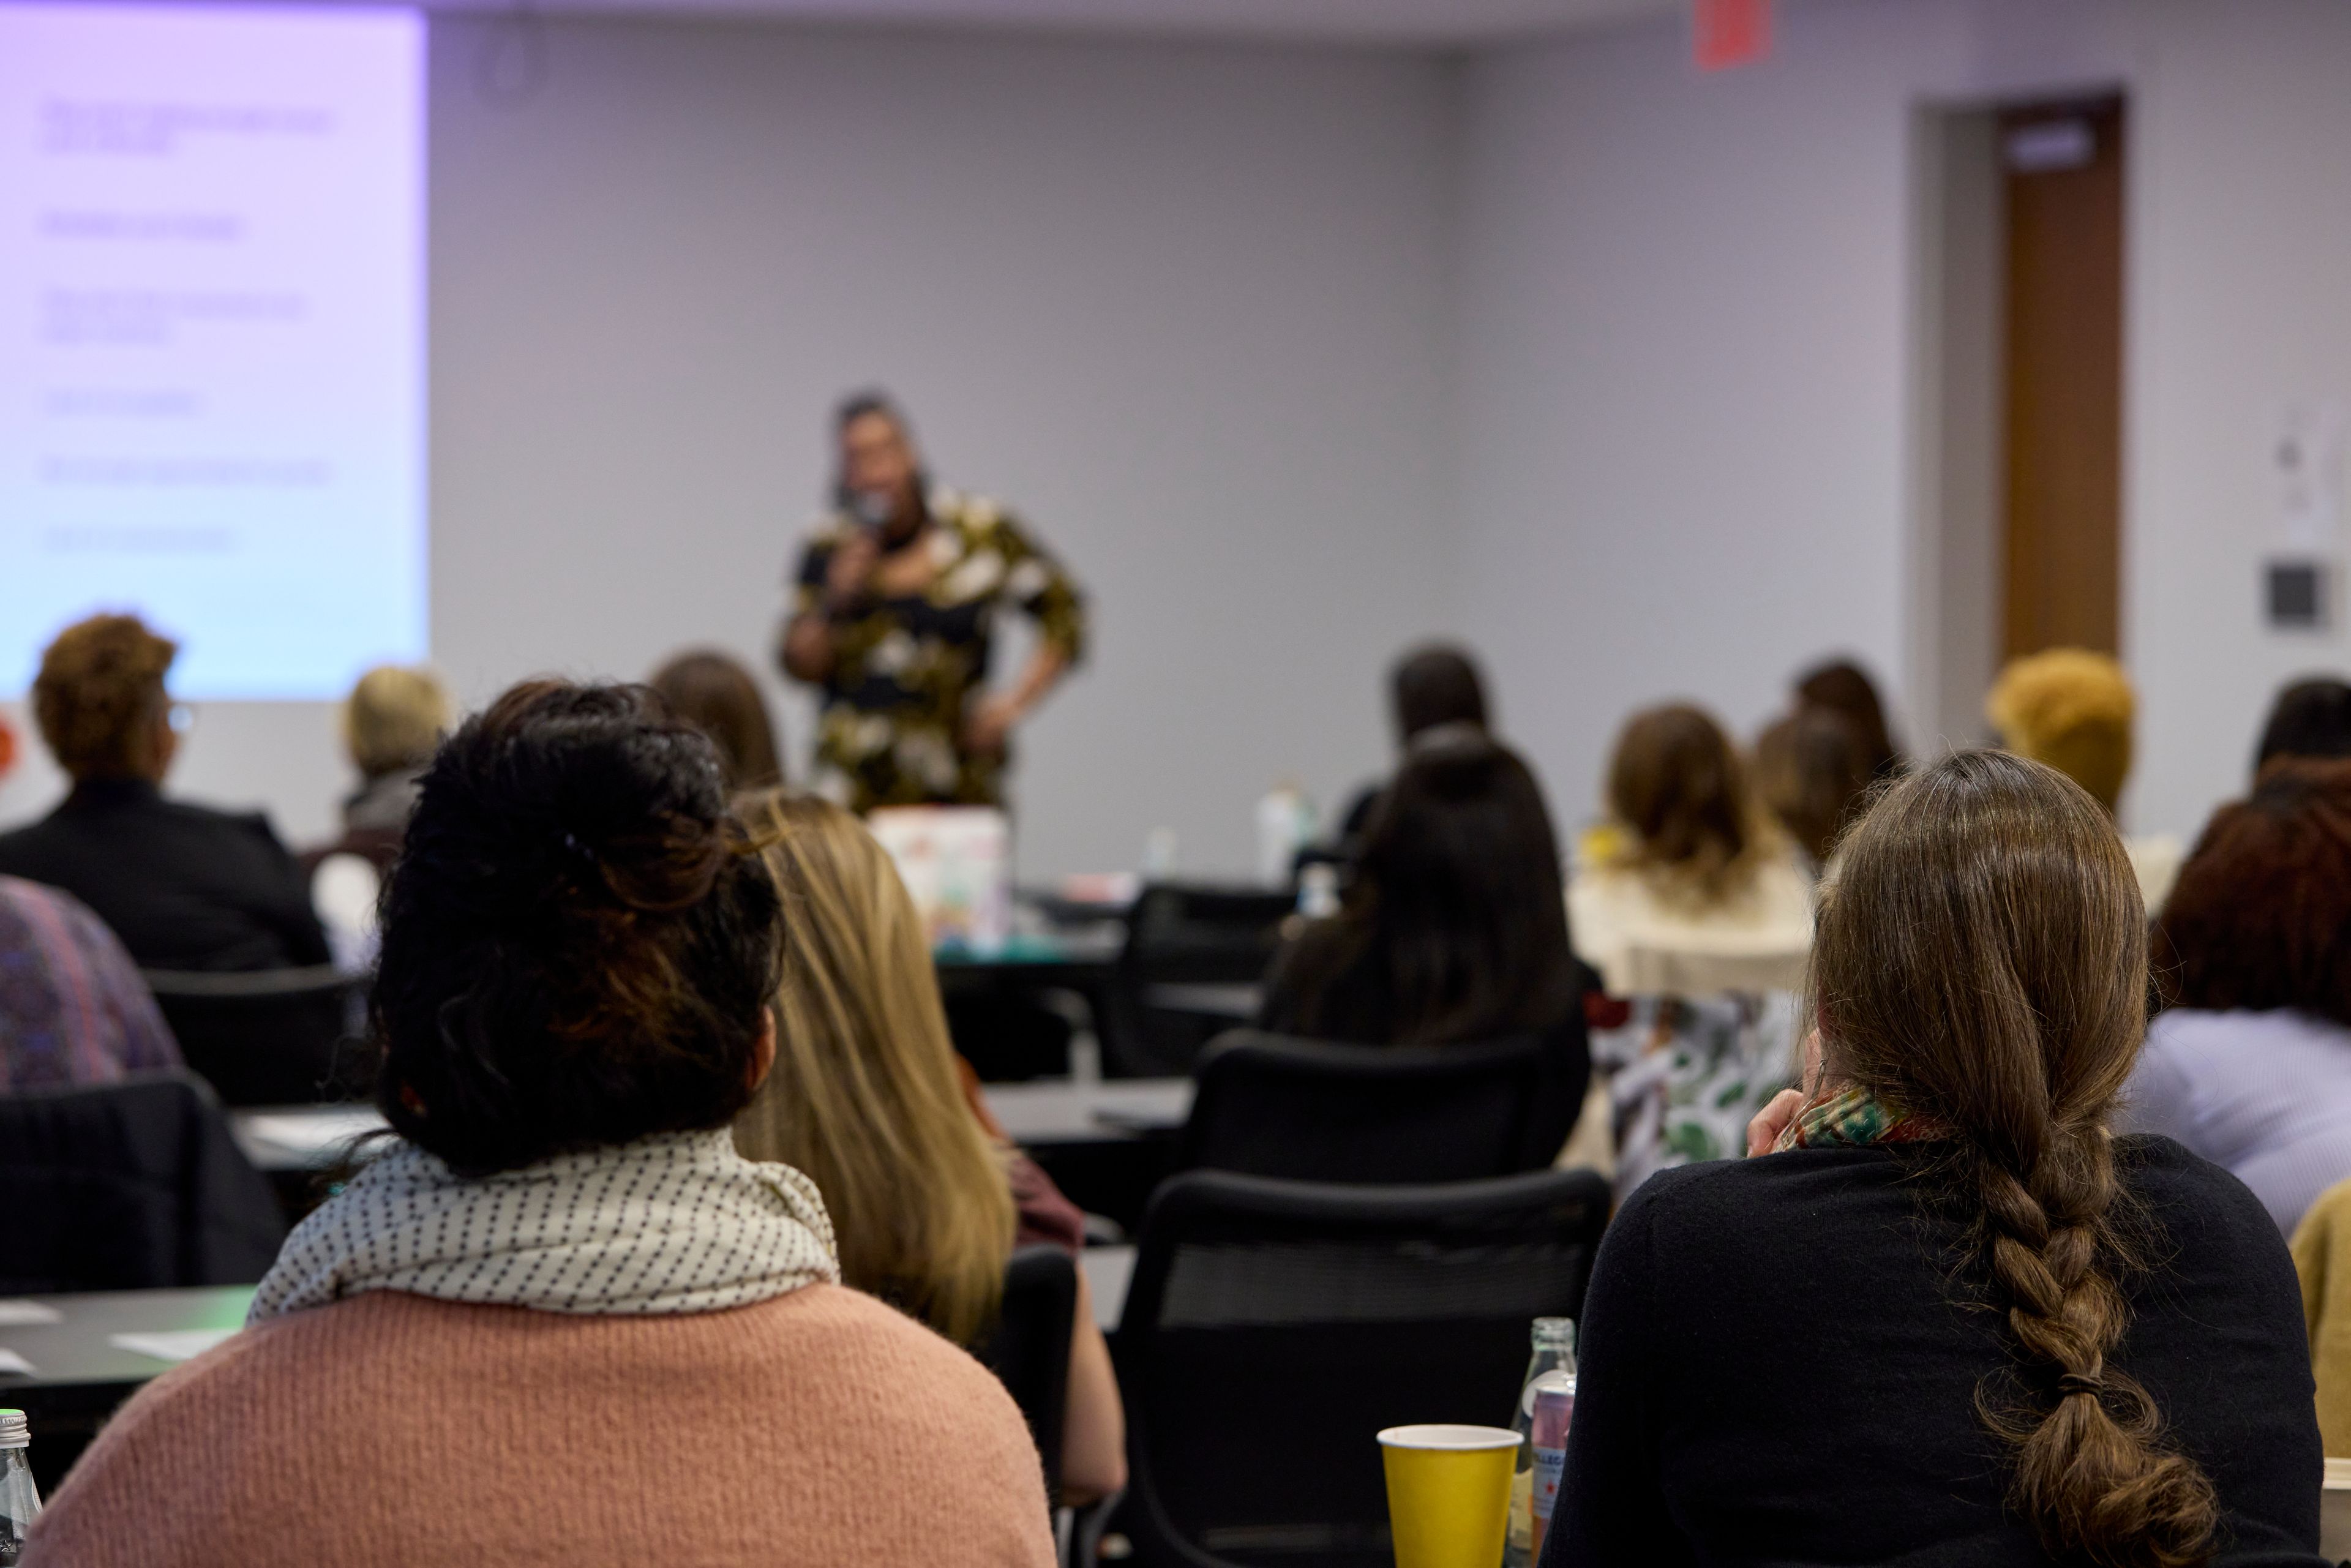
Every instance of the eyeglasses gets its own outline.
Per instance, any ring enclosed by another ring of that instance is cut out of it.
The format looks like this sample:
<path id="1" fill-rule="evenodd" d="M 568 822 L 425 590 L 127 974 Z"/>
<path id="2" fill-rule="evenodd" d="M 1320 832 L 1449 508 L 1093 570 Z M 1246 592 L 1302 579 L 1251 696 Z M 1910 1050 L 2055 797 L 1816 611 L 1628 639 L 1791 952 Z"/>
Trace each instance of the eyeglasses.
<path id="1" fill-rule="evenodd" d="M 195 709 L 192 705 L 181 702 L 171 702 L 166 708 L 166 719 L 171 729 L 177 735 L 185 736 L 194 727 L 196 716 Z"/>

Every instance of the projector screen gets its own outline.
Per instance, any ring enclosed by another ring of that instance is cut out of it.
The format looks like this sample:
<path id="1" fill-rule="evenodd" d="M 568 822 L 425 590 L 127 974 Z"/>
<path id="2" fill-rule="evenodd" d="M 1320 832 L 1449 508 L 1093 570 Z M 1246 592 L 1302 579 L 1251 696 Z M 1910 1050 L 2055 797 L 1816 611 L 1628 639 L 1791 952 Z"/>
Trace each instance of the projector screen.
<path id="1" fill-rule="evenodd" d="M 0 2 L 0 695 L 24 692 L 48 637 L 96 610 L 134 610 L 182 644 L 173 689 L 195 699 L 315 699 L 338 695 L 371 664 L 422 659 L 427 648 L 425 416 L 423 24 L 413 11 L 185 5 L 23 5 Z"/>

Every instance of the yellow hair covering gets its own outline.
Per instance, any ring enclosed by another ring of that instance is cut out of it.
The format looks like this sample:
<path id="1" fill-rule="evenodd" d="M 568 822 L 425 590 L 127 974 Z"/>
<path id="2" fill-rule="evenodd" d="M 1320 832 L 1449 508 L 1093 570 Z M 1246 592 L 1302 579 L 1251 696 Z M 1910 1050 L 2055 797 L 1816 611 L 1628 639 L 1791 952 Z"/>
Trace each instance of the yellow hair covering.
<path id="1" fill-rule="evenodd" d="M 1985 713 L 2010 750 L 2060 769 L 2113 810 L 2131 765 L 2135 697 L 2119 663 L 2106 654 L 2064 647 L 2018 658 L 2006 666 L 1986 699 Z"/>

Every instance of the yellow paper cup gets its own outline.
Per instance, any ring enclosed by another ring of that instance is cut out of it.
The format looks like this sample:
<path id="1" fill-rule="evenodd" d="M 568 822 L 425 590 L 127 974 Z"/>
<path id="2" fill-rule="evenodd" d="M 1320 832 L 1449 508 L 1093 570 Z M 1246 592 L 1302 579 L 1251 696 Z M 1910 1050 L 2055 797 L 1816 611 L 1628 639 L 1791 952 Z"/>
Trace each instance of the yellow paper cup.
<path id="1" fill-rule="evenodd" d="M 1511 1429 L 1461 1425 L 1417 1425 L 1380 1431 L 1396 1568 L 1498 1568 L 1502 1554 L 1519 1437 Z"/>

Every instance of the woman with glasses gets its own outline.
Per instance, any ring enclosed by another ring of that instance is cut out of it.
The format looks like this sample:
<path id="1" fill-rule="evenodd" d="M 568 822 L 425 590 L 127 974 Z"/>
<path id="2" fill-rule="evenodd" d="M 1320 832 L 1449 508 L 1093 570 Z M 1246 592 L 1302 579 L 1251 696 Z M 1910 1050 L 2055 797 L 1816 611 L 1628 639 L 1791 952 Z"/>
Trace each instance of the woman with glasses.
<path id="1" fill-rule="evenodd" d="M 325 965 L 329 947 L 296 862 L 261 814 L 236 814 L 164 797 L 161 789 L 193 716 L 169 697 L 164 681 L 178 649 L 131 615 L 92 616 L 63 631 L 46 651 L 32 692 L 35 716 L 45 744 L 73 783 L 69 794 L 46 819 L 0 837 L 0 873 L 66 890 L 85 904 L 113 931 L 142 970 L 253 971 Z"/>

